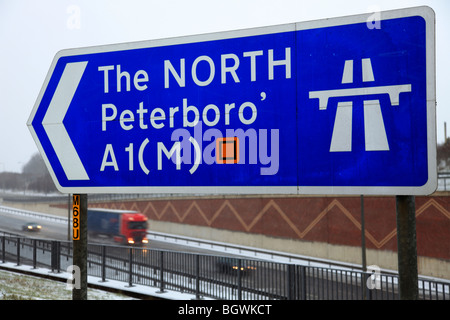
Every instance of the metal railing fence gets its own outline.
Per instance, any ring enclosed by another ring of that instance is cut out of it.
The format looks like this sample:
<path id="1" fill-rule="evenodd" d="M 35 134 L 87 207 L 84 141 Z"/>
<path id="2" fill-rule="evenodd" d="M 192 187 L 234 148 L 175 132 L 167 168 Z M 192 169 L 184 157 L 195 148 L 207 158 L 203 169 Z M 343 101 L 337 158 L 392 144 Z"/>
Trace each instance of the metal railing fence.
<path id="1" fill-rule="evenodd" d="M 397 275 L 373 274 L 350 270 L 308 266 L 232 257 L 158 250 L 146 248 L 89 244 L 87 260 L 89 275 L 99 277 L 101 281 L 116 280 L 124 282 L 129 286 L 140 285 L 159 288 L 161 294 L 169 290 L 193 294 L 199 299 L 203 297 L 228 300 L 260 300 L 264 299 L 315 300 L 319 299 L 334 300 L 356 300 L 360 299 L 383 300 L 399 299 Z M 0 239 L 0 264 L 10 262 L 20 265 L 29 265 L 33 268 L 45 268 L 57 273 L 67 270 L 72 264 L 72 242 L 25 238 L 4 234 Z M 420 299 L 433 300 L 450 300 L 450 282 L 420 279 L 418 284 Z"/>

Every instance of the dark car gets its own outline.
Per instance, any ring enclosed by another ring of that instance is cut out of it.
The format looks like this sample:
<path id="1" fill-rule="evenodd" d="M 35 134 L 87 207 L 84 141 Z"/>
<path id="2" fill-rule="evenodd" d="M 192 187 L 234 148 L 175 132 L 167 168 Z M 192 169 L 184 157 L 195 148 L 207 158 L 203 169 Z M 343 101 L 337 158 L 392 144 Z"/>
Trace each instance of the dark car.
<path id="1" fill-rule="evenodd" d="M 216 264 L 217 267 L 220 272 L 232 274 L 238 274 L 239 268 L 240 268 L 241 273 L 246 274 L 257 268 L 254 267 L 249 265 L 247 261 L 241 259 L 229 257 L 221 257 L 217 259 Z"/>
<path id="2" fill-rule="evenodd" d="M 34 222 L 27 222 L 22 226 L 22 230 L 25 231 L 32 231 L 37 232 L 41 230 L 42 228 L 43 227 L 39 224 Z"/>

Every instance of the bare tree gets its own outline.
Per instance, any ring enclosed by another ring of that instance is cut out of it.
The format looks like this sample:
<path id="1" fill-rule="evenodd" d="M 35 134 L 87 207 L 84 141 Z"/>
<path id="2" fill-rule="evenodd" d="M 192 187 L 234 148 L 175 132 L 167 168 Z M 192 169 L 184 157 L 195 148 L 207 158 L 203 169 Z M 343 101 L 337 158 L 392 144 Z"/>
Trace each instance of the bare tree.
<path id="1" fill-rule="evenodd" d="M 53 182 L 41 155 L 39 153 L 35 153 L 27 163 L 23 166 L 22 171 L 22 175 L 26 182 L 26 189 L 31 190 L 48 193 L 56 191 L 56 188 Z"/>

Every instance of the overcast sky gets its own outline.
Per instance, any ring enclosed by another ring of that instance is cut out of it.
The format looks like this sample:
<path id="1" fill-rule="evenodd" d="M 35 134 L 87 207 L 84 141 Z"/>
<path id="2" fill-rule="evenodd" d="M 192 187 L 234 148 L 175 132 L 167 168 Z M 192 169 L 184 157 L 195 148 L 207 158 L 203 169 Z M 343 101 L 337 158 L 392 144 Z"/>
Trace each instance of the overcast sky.
<path id="1" fill-rule="evenodd" d="M 423 5 L 427 5 L 434 9 L 436 16 L 437 109 L 437 141 L 441 144 L 444 140 L 444 122 L 448 122 L 450 130 L 450 0 L 422 1 L 406 0 L 402 1 L 392 0 L 385 1 L 287 0 L 137 0 L 115 1 L 109 0 L 96 1 L 58 0 L 0 0 L 0 171 L 21 172 L 23 166 L 38 150 L 26 124 L 54 56 L 61 49 L 146 40 L 249 28 L 297 22 Z"/>

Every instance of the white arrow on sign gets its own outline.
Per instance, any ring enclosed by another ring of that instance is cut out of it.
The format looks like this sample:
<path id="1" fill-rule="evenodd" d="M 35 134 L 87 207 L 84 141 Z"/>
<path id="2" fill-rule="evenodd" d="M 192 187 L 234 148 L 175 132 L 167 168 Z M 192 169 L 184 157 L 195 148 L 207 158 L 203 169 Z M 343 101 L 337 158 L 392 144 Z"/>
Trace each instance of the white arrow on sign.
<path id="1" fill-rule="evenodd" d="M 89 180 L 89 177 L 68 134 L 64 126 L 63 121 L 88 62 L 83 60 L 83 62 L 69 63 L 66 65 L 44 118 L 42 124 L 44 128 L 67 177 L 70 180 Z"/>

